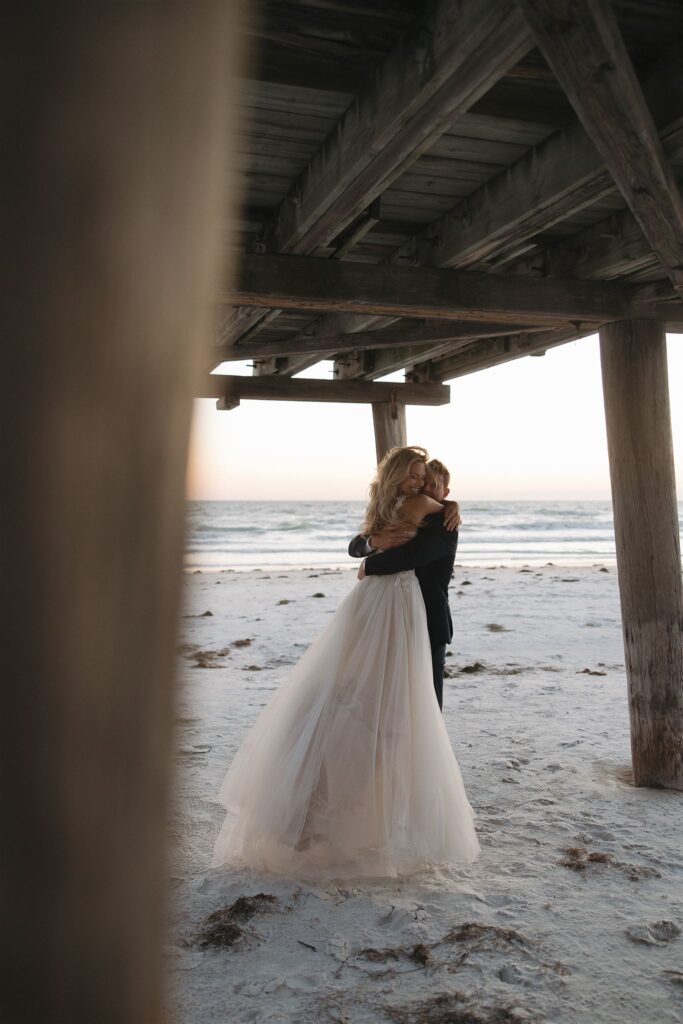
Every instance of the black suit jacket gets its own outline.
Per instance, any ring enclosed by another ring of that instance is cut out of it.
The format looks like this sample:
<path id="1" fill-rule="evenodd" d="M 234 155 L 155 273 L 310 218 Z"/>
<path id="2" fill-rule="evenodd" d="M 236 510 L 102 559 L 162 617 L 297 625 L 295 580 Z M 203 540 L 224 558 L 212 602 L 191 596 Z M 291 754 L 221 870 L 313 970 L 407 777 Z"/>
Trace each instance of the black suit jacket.
<path id="1" fill-rule="evenodd" d="M 458 539 L 457 531 L 448 531 L 443 524 L 443 512 L 436 512 L 426 518 L 413 539 L 404 545 L 382 552 L 377 552 L 366 558 L 365 571 L 367 575 L 384 575 L 414 569 L 421 588 L 425 605 L 430 642 L 432 646 L 450 643 L 452 636 L 452 620 L 448 600 L 448 587 L 452 574 Z M 356 536 L 349 544 L 349 555 L 360 558 L 366 554 L 366 540 L 361 536 Z"/>

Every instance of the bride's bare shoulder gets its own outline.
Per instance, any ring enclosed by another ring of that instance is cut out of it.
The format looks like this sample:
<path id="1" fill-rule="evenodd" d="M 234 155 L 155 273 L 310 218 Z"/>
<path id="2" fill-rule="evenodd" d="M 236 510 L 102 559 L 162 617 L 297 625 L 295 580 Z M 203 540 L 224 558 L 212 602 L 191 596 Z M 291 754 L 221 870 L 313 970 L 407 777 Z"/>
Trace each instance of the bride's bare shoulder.
<path id="1" fill-rule="evenodd" d="M 426 516 L 443 510 L 443 505 L 428 496 L 423 494 L 407 497 L 403 504 L 403 508 L 413 520 L 417 523 L 421 522 Z"/>

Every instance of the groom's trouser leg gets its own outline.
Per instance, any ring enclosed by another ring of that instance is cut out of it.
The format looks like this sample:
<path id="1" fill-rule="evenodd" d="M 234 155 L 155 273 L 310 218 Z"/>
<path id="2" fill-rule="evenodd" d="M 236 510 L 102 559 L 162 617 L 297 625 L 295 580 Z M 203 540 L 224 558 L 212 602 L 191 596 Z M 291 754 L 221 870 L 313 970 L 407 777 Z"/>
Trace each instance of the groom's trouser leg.
<path id="1" fill-rule="evenodd" d="M 439 707 L 442 711 L 443 701 L 443 675 L 445 663 L 446 644 L 431 645 L 433 676 L 434 687 Z"/>

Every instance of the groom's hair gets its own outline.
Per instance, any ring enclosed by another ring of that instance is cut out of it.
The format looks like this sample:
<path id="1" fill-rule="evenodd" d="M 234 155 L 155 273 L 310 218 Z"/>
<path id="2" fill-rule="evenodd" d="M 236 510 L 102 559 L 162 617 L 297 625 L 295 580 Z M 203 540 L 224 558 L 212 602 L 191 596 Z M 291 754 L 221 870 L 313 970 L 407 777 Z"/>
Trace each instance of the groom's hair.
<path id="1" fill-rule="evenodd" d="M 448 488 L 450 483 L 450 475 L 449 471 L 443 463 L 437 459 L 432 459 L 426 463 L 426 471 L 435 477 L 438 476 L 442 477 L 445 487 Z"/>

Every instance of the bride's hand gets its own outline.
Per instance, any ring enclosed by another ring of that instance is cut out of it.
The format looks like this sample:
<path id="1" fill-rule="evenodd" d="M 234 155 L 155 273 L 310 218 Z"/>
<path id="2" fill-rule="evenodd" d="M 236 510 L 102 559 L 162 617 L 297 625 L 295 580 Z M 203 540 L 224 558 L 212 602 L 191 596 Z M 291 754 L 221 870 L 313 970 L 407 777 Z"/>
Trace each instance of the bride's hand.
<path id="1" fill-rule="evenodd" d="M 379 550 L 387 550 L 397 546 L 403 545 L 414 537 L 417 531 L 411 529 L 405 525 L 387 526 L 383 530 L 372 535 L 369 539 L 371 546 Z"/>
<path id="2" fill-rule="evenodd" d="M 457 501 L 444 501 L 445 510 L 443 519 L 444 525 L 448 531 L 453 531 L 458 529 L 462 522 L 459 510 L 459 505 Z"/>
<path id="3" fill-rule="evenodd" d="M 365 560 L 363 560 L 360 565 L 358 570 L 357 577 L 360 581 L 366 577 L 365 568 Z"/>

